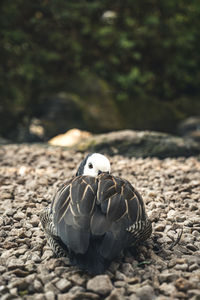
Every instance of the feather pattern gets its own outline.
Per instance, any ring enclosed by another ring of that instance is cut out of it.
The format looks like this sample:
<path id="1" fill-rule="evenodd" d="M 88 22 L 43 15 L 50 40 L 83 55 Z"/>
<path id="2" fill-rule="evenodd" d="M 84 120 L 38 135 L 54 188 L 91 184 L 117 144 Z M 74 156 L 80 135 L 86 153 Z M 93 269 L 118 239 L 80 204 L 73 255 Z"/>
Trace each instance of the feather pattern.
<path id="1" fill-rule="evenodd" d="M 81 175 L 77 176 L 62 186 L 56 194 L 52 202 L 50 209 L 46 210 L 42 213 L 41 220 L 42 225 L 47 235 L 51 240 L 51 246 L 54 242 L 54 250 L 58 253 L 68 253 L 72 261 L 93 273 L 102 273 L 107 265 L 107 263 L 120 254 L 122 250 L 147 239 L 151 234 L 152 228 L 151 223 L 147 217 L 142 197 L 127 180 L 104 173 L 96 177 Z"/>

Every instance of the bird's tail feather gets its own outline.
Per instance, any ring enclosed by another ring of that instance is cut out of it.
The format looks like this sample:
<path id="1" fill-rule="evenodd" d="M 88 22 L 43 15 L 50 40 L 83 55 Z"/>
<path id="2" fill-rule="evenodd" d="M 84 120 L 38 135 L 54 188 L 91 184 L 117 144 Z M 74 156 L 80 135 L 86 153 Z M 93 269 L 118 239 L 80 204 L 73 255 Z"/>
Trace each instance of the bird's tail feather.
<path id="1" fill-rule="evenodd" d="M 70 260 L 72 264 L 77 266 L 82 269 L 87 271 L 92 274 L 96 274 L 95 275 L 104 273 L 106 269 L 107 269 L 109 265 L 109 261 L 104 258 L 98 251 L 98 242 L 96 241 L 91 241 L 91 242 L 87 251 L 85 254 L 77 254 L 73 252 L 70 252 L 69 255 Z"/>

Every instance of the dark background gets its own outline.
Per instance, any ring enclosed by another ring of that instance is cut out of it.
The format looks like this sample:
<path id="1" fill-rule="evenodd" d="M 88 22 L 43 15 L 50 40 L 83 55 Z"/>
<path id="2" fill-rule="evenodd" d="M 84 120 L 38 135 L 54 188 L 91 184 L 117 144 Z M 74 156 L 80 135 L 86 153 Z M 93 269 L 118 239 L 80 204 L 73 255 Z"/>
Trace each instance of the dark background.
<path id="1" fill-rule="evenodd" d="M 0 10 L 0 136 L 15 141 L 35 141 L 30 136 L 30 125 L 35 122 L 44 128 L 43 140 L 74 127 L 95 132 L 107 132 L 111 130 L 129 128 L 142 130 L 147 129 L 176 133 L 178 124 L 188 117 L 200 114 L 200 1 L 150 0 L 146 1 L 140 0 L 106 1 L 38 0 L 34 1 L 16 0 L 1 0 Z"/>

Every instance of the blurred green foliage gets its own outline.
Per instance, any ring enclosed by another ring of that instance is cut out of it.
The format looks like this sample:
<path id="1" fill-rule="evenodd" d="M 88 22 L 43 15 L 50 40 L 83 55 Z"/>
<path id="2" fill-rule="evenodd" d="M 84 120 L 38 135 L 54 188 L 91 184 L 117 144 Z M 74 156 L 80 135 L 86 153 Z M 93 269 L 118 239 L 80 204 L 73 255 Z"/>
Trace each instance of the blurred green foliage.
<path id="1" fill-rule="evenodd" d="M 200 2 L 196 0 L 165 0 L 117 0 L 113 1 L 87 0 L 37 0 L 33 1 L 17 0 L 1 0 L 0 9 L 0 37 L 1 41 L 0 54 L 0 134 L 5 135 L 16 127 L 17 123 L 28 122 L 33 116 L 38 115 L 38 108 L 49 95 L 62 91 L 79 94 L 79 81 L 94 74 L 103 80 L 109 85 L 118 108 L 121 112 L 123 120 L 123 127 L 141 129 L 148 128 L 169 131 L 173 132 L 178 121 L 190 115 L 200 114 L 200 40 L 199 36 L 200 28 Z"/>

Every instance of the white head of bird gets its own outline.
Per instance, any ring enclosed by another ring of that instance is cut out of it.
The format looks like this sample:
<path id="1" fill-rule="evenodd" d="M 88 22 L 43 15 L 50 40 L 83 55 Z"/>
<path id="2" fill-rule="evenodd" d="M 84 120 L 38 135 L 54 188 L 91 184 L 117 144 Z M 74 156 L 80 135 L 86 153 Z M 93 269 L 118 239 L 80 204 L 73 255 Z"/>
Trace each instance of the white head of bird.
<path id="1" fill-rule="evenodd" d="M 82 162 L 79 167 L 76 175 L 86 175 L 90 176 L 95 177 L 105 172 L 106 173 L 110 173 L 111 167 L 108 158 L 103 155 L 99 153 L 91 153 L 93 154 L 89 154 Z"/>

